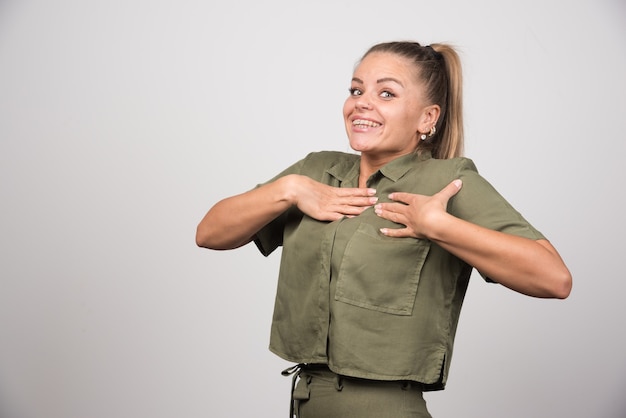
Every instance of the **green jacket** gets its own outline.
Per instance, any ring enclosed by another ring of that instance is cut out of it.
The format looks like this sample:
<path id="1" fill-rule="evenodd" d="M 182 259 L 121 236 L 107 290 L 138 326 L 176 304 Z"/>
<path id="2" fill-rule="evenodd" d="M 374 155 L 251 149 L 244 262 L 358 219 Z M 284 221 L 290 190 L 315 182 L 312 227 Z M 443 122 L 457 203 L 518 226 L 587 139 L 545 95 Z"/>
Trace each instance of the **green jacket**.
<path id="1" fill-rule="evenodd" d="M 378 217 L 370 207 L 359 216 L 328 222 L 315 221 L 293 206 L 258 232 L 255 241 L 260 251 L 267 256 L 279 246 L 283 246 L 269 349 L 286 360 L 298 363 L 326 363 L 336 374 L 378 380 L 410 380 L 422 383 L 425 390 L 443 389 L 447 379 L 456 328 L 472 267 L 428 240 L 411 238 L 394 238 L 383 236 L 378 230 L 383 227 L 397 228 L 402 226 Z M 405 155 L 387 164 L 369 179 L 368 186 L 376 189 L 379 202 L 389 202 L 388 195 L 396 191 L 433 195 L 456 178 L 463 179 L 463 188 L 449 201 L 448 212 L 457 217 L 488 228 L 533 239 L 544 239 L 477 171 L 472 161 L 465 158 L 438 160 L 426 153 Z M 311 153 L 270 181 L 291 173 L 305 175 L 325 184 L 338 187 L 358 187 L 359 155 L 334 152 Z"/>

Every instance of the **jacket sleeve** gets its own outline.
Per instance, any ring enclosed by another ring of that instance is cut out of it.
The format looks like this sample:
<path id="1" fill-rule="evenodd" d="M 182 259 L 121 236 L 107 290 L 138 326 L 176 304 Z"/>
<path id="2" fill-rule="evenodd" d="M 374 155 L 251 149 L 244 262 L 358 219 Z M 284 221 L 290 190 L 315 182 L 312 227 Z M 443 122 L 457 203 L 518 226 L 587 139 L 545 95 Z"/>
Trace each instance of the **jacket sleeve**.
<path id="1" fill-rule="evenodd" d="M 267 257 L 278 247 L 282 245 L 283 241 L 283 233 L 290 211 L 294 210 L 292 207 L 271 221 L 255 234 L 254 242 L 261 253 L 262 254 Z M 259 184 L 256 187 L 273 182 L 280 178 L 290 174 L 300 174 L 305 158 L 292 165 L 265 183 Z"/>

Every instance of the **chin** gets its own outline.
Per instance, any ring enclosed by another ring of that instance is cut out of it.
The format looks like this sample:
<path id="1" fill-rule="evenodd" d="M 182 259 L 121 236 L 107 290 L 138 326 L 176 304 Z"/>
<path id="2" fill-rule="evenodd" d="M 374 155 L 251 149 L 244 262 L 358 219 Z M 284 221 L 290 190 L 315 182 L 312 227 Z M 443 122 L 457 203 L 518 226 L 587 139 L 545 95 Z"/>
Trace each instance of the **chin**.
<path id="1" fill-rule="evenodd" d="M 368 144 L 361 141 L 354 140 L 350 140 L 349 143 L 350 147 L 355 151 L 360 152 L 367 151 L 369 147 L 368 148 Z"/>

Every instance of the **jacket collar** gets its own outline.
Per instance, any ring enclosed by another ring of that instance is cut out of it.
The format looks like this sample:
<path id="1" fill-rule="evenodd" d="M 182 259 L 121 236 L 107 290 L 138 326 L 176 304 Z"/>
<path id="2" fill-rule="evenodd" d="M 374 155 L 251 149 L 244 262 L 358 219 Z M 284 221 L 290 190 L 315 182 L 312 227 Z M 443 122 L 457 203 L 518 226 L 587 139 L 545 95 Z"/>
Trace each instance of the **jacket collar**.
<path id="1" fill-rule="evenodd" d="M 395 159 L 385 165 L 378 170 L 382 175 L 395 182 L 401 178 L 418 163 L 432 158 L 431 151 L 424 151 L 420 153 L 411 153 Z M 343 184 L 354 184 L 357 188 L 358 181 L 360 157 L 352 160 L 344 160 L 335 164 L 325 171 Z"/>

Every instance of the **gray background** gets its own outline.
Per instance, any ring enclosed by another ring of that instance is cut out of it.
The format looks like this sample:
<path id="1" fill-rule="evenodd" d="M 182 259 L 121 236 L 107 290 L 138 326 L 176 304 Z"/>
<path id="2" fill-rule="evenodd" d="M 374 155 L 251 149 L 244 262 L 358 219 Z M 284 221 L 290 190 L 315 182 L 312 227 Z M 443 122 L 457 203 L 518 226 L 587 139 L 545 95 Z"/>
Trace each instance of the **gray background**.
<path id="1" fill-rule="evenodd" d="M 556 245 L 573 273 L 575 284 L 571 297 L 564 301 L 531 299 L 473 277 L 460 324 L 448 390 L 426 396 L 435 418 L 454 417 L 556 418 L 625 418 L 626 369 L 624 239 L 626 232 L 623 209 L 626 114 L 626 4 L 618 0 L 546 1 L 441 1 L 361 0 L 307 1 L 278 0 L 233 2 L 142 0 L 81 1 L 5 0 L 0 2 L 0 410 L 1 418 L 132 418 L 286 416 L 290 382 L 278 373 L 289 365 L 267 351 L 279 253 L 264 259 L 252 246 L 230 252 L 211 252 L 194 247 L 195 226 L 213 202 L 264 181 L 312 150 L 348 150 L 340 112 L 354 64 L 371 43 L 399 39 L 450 42 L 459 48 L 465 71 L 467 152 L 487 178 Z"/>

